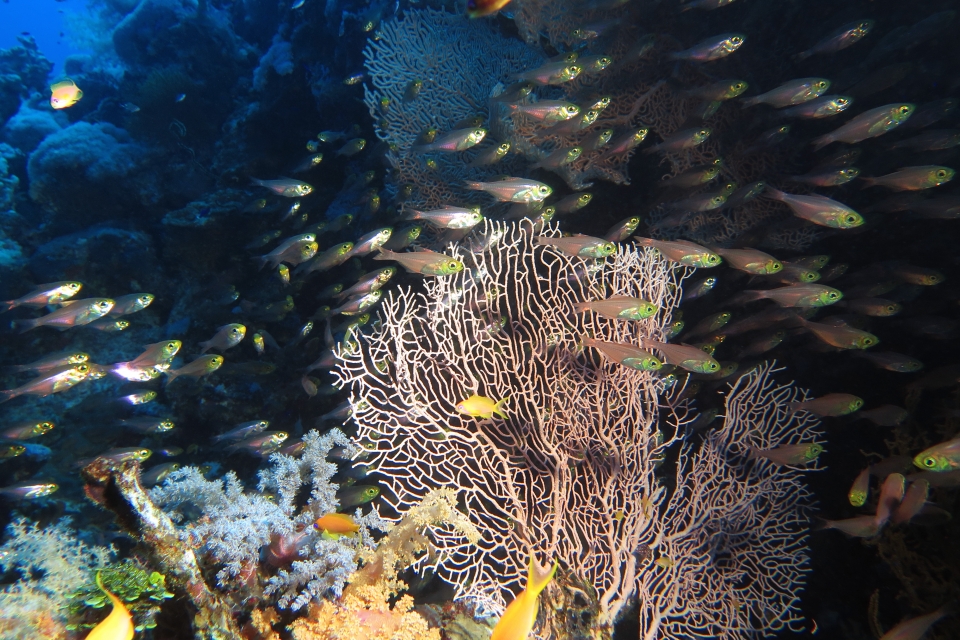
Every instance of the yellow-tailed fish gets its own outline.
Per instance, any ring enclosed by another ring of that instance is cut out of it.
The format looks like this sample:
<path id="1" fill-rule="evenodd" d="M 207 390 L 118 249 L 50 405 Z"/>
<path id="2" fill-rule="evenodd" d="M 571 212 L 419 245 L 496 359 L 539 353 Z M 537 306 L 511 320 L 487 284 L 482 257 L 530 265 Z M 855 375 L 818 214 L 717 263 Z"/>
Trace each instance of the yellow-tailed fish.
<path id="1" fill-rule="evenodd" d="M 495 415 L 505 419 L 509 418 L 503 409 L 504 404 L 509 401 L 509 396 L 497 401 L 487 397 L 475 394 L 456 404 L 455 407 L 458 412 L 473 417 L 477 417 L 485 419 L 491 419 Z"/>
<path id="2" fill-rule="evenodd" d="M 131 640 L 134 636 L 134 627 L 131 614 L 121 600 L 115 595 L 104 587 L 100 571 L 96 572 L 96 584 L 112 602 L 112 609 L 109 615 L 90 631 L 85 640 Z"/>
<path id="3" fill-rule="evenodd" d="M 535 559 L 531 557 L 526 588 L 509 604 L 493 631 L 490 640 L 526 640 L 531 632 L 535 623 L 538 611 L 538 596 L 555 577 L 559 564 L 555 562 L 549 571 L 544 571 L 536 564 Z"/>
<path id="4" fill-rule="evenodd" d="M 314 528 L 324 533 L 338 536 L 343 535 L 350 535 L 359 531 L 359 526 L 350 515 L 339 513 L 328 513 L 315 521 Z"/>

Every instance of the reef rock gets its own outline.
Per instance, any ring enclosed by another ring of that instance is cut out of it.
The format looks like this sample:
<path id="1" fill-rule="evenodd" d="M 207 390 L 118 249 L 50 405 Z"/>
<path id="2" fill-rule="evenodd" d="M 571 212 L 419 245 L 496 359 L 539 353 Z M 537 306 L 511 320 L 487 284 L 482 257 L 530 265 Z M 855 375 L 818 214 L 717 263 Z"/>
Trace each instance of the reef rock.
<path id="1" fill-rule="evenodd" d="M 0 139 L 17 149 L 27 154 L 35 150 L 46 137 L 61 130 L 62 126 L 55 114 L 48 109 L 35 109 L 30 103 L 25 101 L 21 104 L 18 112 L 8 120 L 0 133 Z"/>
<path id="2" fill-rule="evenodd" d="M 53 212 L 71 214 L 64 224 L 84 226 L 109 218 L 130 216 L 141 208 L 156 203 L 160 197 L 157 172 L 148 167 L 149 150 L 133 141 L 127 132 L 110 124 L 78 122 L 47 137 L 30 156 L 28 164 L 29 194 L 34 201 Z"/>
<path id="3" fill-rule="evenodd" d="M 47 89 L 49 75 L 53 68 L 53 64 L 39 52 L 36 42 L 31 36 L 18 36 L 19 46 L 0 51 L 0 126 L 20 109 L 21 99 L 27 98 L 31 92 L 44 93 Z"/>
<path id="4" fill-rule="evenodd" d="M 128 288 L 130 280 L 135 280 L 143 287 L 152 291 L 161 289 L 161 273 L 150 236 L 142 232 L 121 228 L 110 223 L 103 223 L 79 232 L 58 237 L 40 246 L 30 258 L 28 268 L 38 282 L 49 282 L 76 278 L 76 273 L 83 273 L 86 280 L 112 286 L 117 290 Z"/>

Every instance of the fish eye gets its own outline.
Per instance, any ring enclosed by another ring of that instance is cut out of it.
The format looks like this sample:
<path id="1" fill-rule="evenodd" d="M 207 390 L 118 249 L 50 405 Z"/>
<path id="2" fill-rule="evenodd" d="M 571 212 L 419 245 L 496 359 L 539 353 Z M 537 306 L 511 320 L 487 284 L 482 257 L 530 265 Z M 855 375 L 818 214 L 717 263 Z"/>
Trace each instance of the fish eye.
<path id="1" fill-rule="evenodd" d="M 935 467 L 936 463 L 936 462 L 935 458 L 931 457 L 927 457 L 922 461 L 924 466 L 931 468 Z"/>
<path id="2" fill-rule="evenodd" d="M 828 297 L 831 299 L 837 299 L 840 297 L 839 296 L 836 292 L 832 292 L 832 291 L 828 293 Z"/>
<path id="3" fill-rule="evenodd" d="M 774 262 L 769 266 L 771 267 L 772 271 L 776 272 L 782 269 L 783 267 L 782 263 L 778 262 Z"/>
<path id="4" fill-rule="evenodd" d="M 936 175 L 940 178 L 945 178 L 947 174 L 945 171 L 941 170 L 939 170 Z"/>
<path id="5" fill-rule="evenodd" d="M 697 133 L 702 136 L 706 136 L 709 135 L 709 130 L 705 129 L 702 129 Z"/>
<path id="6" fill-rule="evenodd" d="M 739 44 L 742 42 L 742 38 L 738 36 L 735 36 L 730 39 L 731 42 L 735 44 Z"/>

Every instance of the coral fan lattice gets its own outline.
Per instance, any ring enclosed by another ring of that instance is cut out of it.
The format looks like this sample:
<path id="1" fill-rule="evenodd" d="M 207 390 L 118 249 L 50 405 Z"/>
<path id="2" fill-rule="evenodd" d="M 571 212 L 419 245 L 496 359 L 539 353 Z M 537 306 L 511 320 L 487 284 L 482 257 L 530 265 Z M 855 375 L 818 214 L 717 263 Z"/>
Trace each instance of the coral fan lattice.
<path id="1" fill-rule="evenodd" d="M 798 394 L 790 387 L 771 389 L 766 370 L 747 378 L 735 389 L 726 425 L 701 446 L 684 439 L 685 410 L 660 419 L 664 381 L 653 374 L 624 367 L 582 348 L 581 337 L 636 344 L 640 336 L 660 337 L 678 301 L 683 272 L 650 249 L 624 248 L 606 261 L 570 257 L 537 244 L 528 222 L 503 226 L 491 222 L 486 231 L 503 234 L 499 243 L 482 255 L 452 249 L 469 267 L 461 276 L 427 280 L 425 294 L 402 289 L 383 302 L 380 326 L 361 341 L 362 348 L 345 353 L 337 375 L 351 390 L 358 432 L 385 487 L 384 501 L 400 515 L 435 487 L 451 487 L 482 536 L 476 547 L 450 529 L 432 529 L 438 552 L 429 562 L 466 597 L 496 612 L 521 587 L 528 557 L 561 561 L 560 588 L 588 595 L 592 631 L 607 635 L 626 604 L 639 594 L 646 638 L 680 637 L 685 633 L 740 638 L 766 634 L 797 622 L 796 602 L 806 562 L 802 529 L 809 500 L 796 472 L 746 460 L 749 445 L 766 447 L 811 436 L 810 420 L 788 417 L 784 404 Z M 615 295 L 639 296 L 659 305 L 656 316 L 640 322 L 615 321 L 575 312 L 576 303 Z M 509 397 L 508 419 L 483 420 L 459 415 L 454 405 L 474 393 L 496 399 Z M 670 569 L 649 561 L 644 549 L 670 558 Z M 660 469 L 670 450 L 680 453 L 676 464 Z M 675 472 L 675 491 L 658 478 Z"/>
<path id="2" fill-rule="evenodd" d="M 454 252 L 472 268 L 468 275 L 428 281 L 425 295 L 402 289 L 384 302 L 381 327 L 366 338 L 360 351 L 347 355 L 337 375 L 352 391 L 359 436 L 373 447 L 371 464 L 382 474 L 386 502 L 400 514 L 435 487 L 453 487 L 482 537 L 477 547 L 446 530 L 434 530 L 440 572 L 458 586 L 461 596 L 474 597 L 496 610 L 521 586 L 531 552 L 542 562 L 557 557 L 579 584 L 595 585 L 605 623 L 610 623 L 631 595 L 638 568 L 633 550 L 656 535 L 647 504 L 659 504 L 665 495 L 655 478 L 655 462 L 674 439 L 657 439 L 657 395 L 664 383 L 652 374 L 602 362 L 593 351 L 584 352 L 579 341 L 587 334 L 608 341 L 635 342 L 639 335 L 659 335 L 679 299 L 679 282 L 683 274 L 652 250 L 628 248 L 605 262 L 566 256 L 549 247 L 536 247 L 530 224 L 502 226 L 491 223 L 486 232 L 503 233 L 503 239 L 485 254 Z M 617 322 L 574 311 L 576 302 L 626 294 L 649 299 L 661 308 L 655 317 L 636 323 Z M 509 397 L 509 420 L 481 420 L 458 415 L 454 405 L 474 393 L 494 398 Z M 488 328 L 506 319 L 504 331 L 495 334 Z"/>

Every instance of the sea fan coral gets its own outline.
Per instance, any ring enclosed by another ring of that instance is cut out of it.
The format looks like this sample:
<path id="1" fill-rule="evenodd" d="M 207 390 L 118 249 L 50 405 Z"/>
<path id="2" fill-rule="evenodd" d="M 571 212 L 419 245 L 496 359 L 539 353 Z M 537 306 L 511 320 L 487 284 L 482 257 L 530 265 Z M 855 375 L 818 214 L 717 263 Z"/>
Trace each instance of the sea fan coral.
<path id="1" fill-rule="evenodd" d="M 495 612 L 521 587 L 530 557 L 561 562 L 553 608 L 566 612 L 547 621 L 560 638 L 586 632 L 606 636 L 625 606 L 639 596 L 644 638 L 695 636 L 743 638 L 795 625 L 797 596 L 806 566 L 801 526 L 810 500 L 796 473 L 745 460 L 750 445 L 766 447 L 813 437 L 812 423 L 788 415 L 785 403 L 798 394 L 789 387 L 773 389 L 765 371 L 746 377 L 732 395 L 726 426 L 701 447 L 683 434 L 690 406 L 664 398 L 666 382 L 655 374 L 618 365 L 582 346 L 584 337 L 636 345 L 642 337 L 660 338 L 679 299 L 683 272 L 649 248 L 625 247 L 603 261 L 568 256 L 538 242 L 529 223 L 493 227 L 502 238 L 483 254 L 453 246 L 452 253 L 468 265 L 463 275 L 427 281 L 424 295 L 402 290 L 383 301 L 380 326 L 362 338 L 359 349 L 343 352 L 338 377 L 351 391 L 359 437 L 370 444 L 371 462 L 386 488 L 383 500 L 401 516 L 437 486 L 452 489 L 481 536 L 477 546 L 449 527 L 430 528 L 438 554 L 420 561 L 456 585 L 459 596 Z M 639 322 L 615 321 L 576 311 L 578 303 L 621 295 L 640 297 L 657 304 L 658 314 Z M 474 394 L 507 401 L 507 418 L 477 419 L 459 414 L 455 405 Z M 739 580 L 747 572 L 763 572 L 751 580 Z M 572 593 L 586 595 L 577 606 Z M 651 553 L 666 559 L 650 563 Z M 683 563 L 687 570 L 666 569 Z"/>
<path id="2" fill-rule="evenodd" d="M 509 170 L 510 164 L 497 165 L 496 169 L 466 166 L 474 152 L 430 155 L 436 167 L 427 165 L 428 157 L 413 152 L 412 147 L 422 132 L 432 127 L 448 133 L 459 120 L 487 112 L 487 103 L 495 86 L 512 75 L 540 63 L 542 57 L 522 43 L 502 36 L 487 21 L 471 21 L 464 16 L 428 9 L 407 11 L 403 18 L 383 23 L 379 40 L 370 42 L 363 53 L 373 87 L 365 86 L 365 102 L 377 124 L 377 136 L 391 145 L 387 158 L 392 167 L 391 179 L 393 190 L 406 182 L 416 187 L 407 204 L 416 207 L 435 207 L 476 199 L 476 195 L 462 188 L 463 180 L 483 179 Z M 414 80 L 424 83 L 418 95 L 412 100 L 407 89 Z M 383 110 L 383 99 L 389 100 L 389 108 Z"/>

